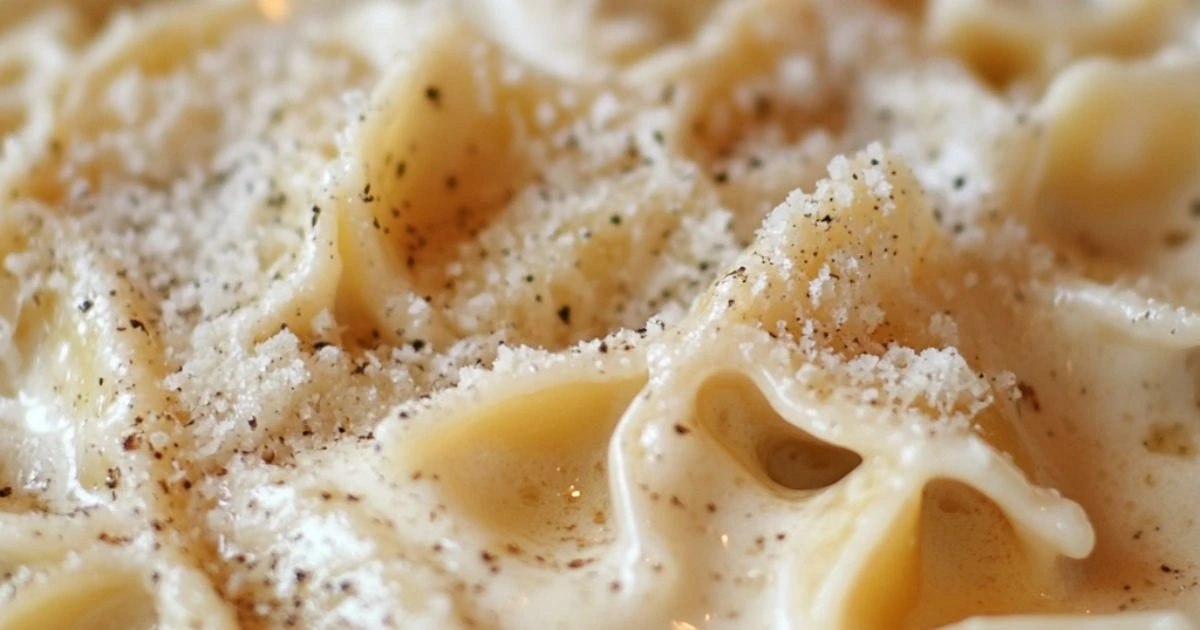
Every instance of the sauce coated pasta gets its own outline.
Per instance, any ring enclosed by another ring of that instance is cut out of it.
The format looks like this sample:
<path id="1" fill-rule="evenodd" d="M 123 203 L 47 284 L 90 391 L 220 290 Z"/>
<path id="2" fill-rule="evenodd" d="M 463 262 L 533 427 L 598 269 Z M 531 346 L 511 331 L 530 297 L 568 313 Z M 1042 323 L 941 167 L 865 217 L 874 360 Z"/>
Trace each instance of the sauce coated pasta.
<path id="1" fill-rule="evenodd" d="M 1184 0 L 703 0 L 604 0 L 8 2 L 0 8 L 0 628 L 1031 628 L 1190 628 L 1200 617 L 1200 550 L 1194 484 L 1200 469 L 1200 7 Z"/>

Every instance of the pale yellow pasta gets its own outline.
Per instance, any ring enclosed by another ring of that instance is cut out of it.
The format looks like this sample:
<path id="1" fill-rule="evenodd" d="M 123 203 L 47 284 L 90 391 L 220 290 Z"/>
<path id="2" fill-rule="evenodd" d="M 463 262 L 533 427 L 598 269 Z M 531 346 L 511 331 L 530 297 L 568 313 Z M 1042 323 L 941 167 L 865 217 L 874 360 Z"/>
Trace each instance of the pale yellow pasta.
<path id="1" fill-rule="evenodd" d="M 0 630 L 32 628 L 1191 628 L 1200 618 L 1200 549 L 1194 504 L 1200 381 L 1200 10 L 1183 0 L 1056 2 L 832 0 L 453 0 L 165 0 L 157 2 L 0 2 Z"/>
<path id="2" fill-rule="evenodd" d="M 986 80 L 999 83 L 1021 80 L 1040 81 L 1073 58 L 1097 55 L 1125 57 L 1149 54 L 1170 40 L 1172 35 L 1182 30 L 1179 20 L 1187 4 L 1182 0 L 1102 0 L 1094 2 L 1056 2 L 1052 0 L 1025 0 L 1010 3 L 997 0 L 933 0 L 929 10 L 928 33 L 933 42 L 959 56 L 968 63 Z"/>

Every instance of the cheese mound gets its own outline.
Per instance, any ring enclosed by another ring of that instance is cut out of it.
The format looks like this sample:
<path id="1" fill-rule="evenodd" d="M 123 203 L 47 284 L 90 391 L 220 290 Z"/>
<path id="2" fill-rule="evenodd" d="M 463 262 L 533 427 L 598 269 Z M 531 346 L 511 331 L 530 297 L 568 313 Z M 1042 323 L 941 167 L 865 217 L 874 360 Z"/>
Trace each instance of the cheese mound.
<path id="1" fill-rule="evenodd" d="M 1039 628 L 1189 628 L 1200 619 L 1200 539 L 1194 496 L 1200 390 L 1200 8 L 1183 0 L 701 0 L 338 0 L 12 1 L 0 5 L 0 630 L 47 628 Z"/>

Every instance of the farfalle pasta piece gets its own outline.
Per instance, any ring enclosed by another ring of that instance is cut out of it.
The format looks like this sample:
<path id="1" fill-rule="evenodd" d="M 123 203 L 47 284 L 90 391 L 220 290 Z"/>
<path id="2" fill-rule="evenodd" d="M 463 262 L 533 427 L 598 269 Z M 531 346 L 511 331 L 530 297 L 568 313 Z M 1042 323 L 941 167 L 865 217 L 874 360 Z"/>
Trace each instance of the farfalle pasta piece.
<path id="1" fill-rule="evenodd" d="M 339 320 L 347 321 L 365 346 L 377 340 L 441 347 L 499 321 L 511 339 L 545 347 L 561 347 L 573 339 L 603 336 L 620 324 L 634 326 L 669 304 L 681 311 L 688 295 L 698 292 L 709 268 L 733 253 L 733 239 L 722 231 L 728 216 L 713 202 L 713 190 L 693 177 L 694 166 L 664 150 L 661 134 L 645 132 L 646 120 L 617 118 L 619 98 L 637 98 L 631 95 L 597 94 L 592 86 L 561 81 L 506 56 L 462 20 L 446 16 L 424 32 L 429 47 L 398 68 L 379 88 L 357 139 L 362 157 L 341 187 L 341 253 L 346 266 L 339 287 Z M 690 229 L 704 237 L 697 247 L 684 240 Z M 664 289 L 690 280 L 686 295 Z M 633 305 L 648 300 L 651 309 L 633 311 Z"/>
<path id="2" fill-rule="evenodd" d="M 607 526 L 611 505 L 607 498 L 610 484 L 606 474 L 609 437 L 627 406 L 643 386 L 640 377 L 593 383 L 576 380 L 525 394 L 517 390 L 504 393 L 512 398 L 488 404 L 480 415 L 452 421 L 429 438 L 413 440 L 409 448 L 413 477 L 433 476 L 448 505 L 459 504 L 468 517 L 477 519 L 495 531 L 498 543 L 516 545 L 548 562 L 568 563 L 583 548 L 602 543 L 612 534 Z"/>
<path id="3" fill-rule="evenodd" d="M 937 228 L 917 183 L 905 166 L 876 147 L 851 159 L 837 157 L 829 165 L 831 177 L 818 182 L 813 194 L 794 194 L 765 220 L 758 239 L 732 270 L 716 282 L 715 288 L 704 297 L 697 317 L 754 323 L 773 333 L 786 333 L 798 339 L 810 327 L 851 356 L 866 348 L 878 353 L 888 344 L 898 342 L 923 347 L 931 342 L 920 329 L 907 330 L 908 323 L 925 321 L 932 310 L 917 286 L 925 275 L 920 271 L 937 259 Z"/>
<path id="4" fill-rule="evenodd" d="M 1147 55 L 1169 40 L 1184 10 L 1184 3 L 1177 0 L 1149 0 L 1141 1 L 1109 0 L 1091 3 L 1060 3 L 1038 0 L 1032 2 L 1008 3 L 995 0 L 937 0 L 927 9 L 926 34 L 937 45 L 960 58 L 986 80 L 999 85 L 1021 80 L 1040 83 L 1072 59 L 1085 56 L 1104 55 L 1126 58 Z"/>
<path id="5" fill-rule="evenodd" d="M 740 575 L 763 577 L 742 583 L 738 606 L 717 612 L 722 623 L 758 623 L 772 610 L 783 610 L 795 622 L 834 626 L 871 624 L 906 614 L 917 597 L 917 581 L 886 579 L 899 574 L 918 575 L 921 502 L 927 484 L 952 479 L 984 493 L 1013 524 L 1014 570 L 1038 586 L 1052 583 L 1054 555 L 1083 556 L 1093 544 L 1091 528 L 1077 505 L 1027 484 L 1020 471 L 959 418 L 937 416 L 936 407 L 898 407 L 850 397 L 835 384 L 856 369 L 870 382 L 871 364 L 848 365 L 840 375 L 810 364 L 800 343 L 785 351 L 733 309 L 710 310 L 725 291 L 721 281 L 692 316 L 665 332 L 651 334 L 631 349 L 646 356 L 647 380 L 639 395 L 632 397 L 643 377 L 617 376 L 642 367 L 611 362 L 620 340 L 593 343 L 551 373 L 526 372 L 522 378 L 537 384 L 539 394 L 521 394 L 527 386 L 507 384 L 504 397 L 494 393 L 518 374 L 503 371 L 446 396 L 492 410 L 436 430 L 409 428 L 432 436 L 395 448 L 400 478 L 435 491 L 452 511 L 468 515 L 473 525 L 456 536 L 482 546 L 480 571 L 493 570 L 509 577 L 500 595 L 485 594 L 480 601 L 496 607 L 513 588 L 540 602 L 539 619 L 572 591 L 537 585 L 539 572 L 577 568 L 580 583 L 608 584 L 613 597 L 636 592 L 641 619 L 700 621 L 721 584 Z M 850 187 L 843 216 L 843 241 L 830 240 L 831 259 L 842 242 L 923 241 L 902 208 L 855 216 L 880 199 L 878 183 L 904 177 L 880 173 L 875 193 Z M 549 464 L 556 472 L 535 476 L 553 485 L 548 491 L 530 477 L 508 473 L 572 451 L 545 447 L 557 435 L 572 435 L 568 443 L 595 449 L 608 442 L 609 460 L 576 470 L 593 457 L 570 457 L 574 464 Z M 604 515 L 591 523 L 539 513 L 547 491 Z M 592 393 L 575 400 L 590 415 L 544 415 L 539 410 L 571 388 Z M 590 476 L 607 471 L 612 506 L 597 508 L 589 503 L 599 484 Z M 753 514 L 761 534 L 722 535 L 723 526 L 739 522 L 742 514 Z M 967 368 L 952 354 L 914 359 L 950 372 Z M 403 411 L 393 426 L 430 424 L 435 404 L 418 415 Z M 767 260 L 774 236 L 766 232 L 745 259 Z M 759 295 L 756 304 L 805 305 L 783 292 Z M 450 562 L 467 563 L 476 549 L 438 547 Z M 861 168 L 891 164 L 882 153 L 857 158 Z M 807 204 L 784 205 L 773 218 L 801 215 Z M 519 465 L 507 455 L 531 450 L 546 452 Z M 853 183 L 855 170 L 834 166 L 838 182 Z M 557 539 L 528 533 L 552 524 L 562 532 Z M 819 272 L 793 260 L 798 282 Z M 912 453 L 897 459 L 889 445 L 908 442 Z M 770 261 L 779 264 L 800 249 L 771 252 Z M 969 369 L 960 385 L 945 376 L 947 387 L 974 387 Z M 871 515 L 848 516 L 847 504 L 858 504 Z M 899 294 L 912 285 L 883 275 Z M 918 268 L 893 265 L 892 273 L 919 275 Z M 922 245 L 899 259 L 917 264 Z M 818 235 L 824 222 L 794 228 Z M 892 363 L 890 369 L 918 370 L 918 364 Z M 601 360 L 590 375 L 589 356 Z M 767 273 L 746 268 L 747 278 Z M 533 620 L 517 613 L 514 624 Z M 855 272 L 867 278 L 872 266 Z"/>
<path id="6" fill-rule="evenodd" d="M 174 158 L 204 149 L 203 142 L 190 146 L 205 136 L 196 130 L 205 126 L 198 115 L 182 121 L 177 99 L 142 93 L 134 87 L 141 80 L 170 72 L 204 47 L 227 35 L 251 10 L 248 6 L 231 3 L 205 2 L 202 6 L 157 8 L 137 22 L 127 16 L 111 23 L 75 69 L 81 76 L 61 87 L 53 102 L 53 116 L 46 136 L 47 148 L 35 157 L 38 162 L 21 185 L 26 193 L 54 204 L 79 192 L 67 190 L 62 181 L 70 175 L 82 175 L 92 187 L 100 185 L 100 173 L 119 164 L 127 172 L 162 182 L 178 175 L 181 166 Z M 144 145 L 138 152 L 103 133 L 107 128 L 129 128 L 135 119 L 160 118 L 158 133 L 173 132 L 175 146 L 189 149 L 177 155 L 165 151 L 149 156 Z M 64 153 L 73 158 L 64 162 Z"/>
<path id="7" fill-rule="evenodd" d="M 70 228 L 38 206 L 9 211 L 5 218 L 6 240 L 0 252 L 5 268 L 3 333 L 12 348 L 0 379 L 0 419 L 9 435 L 24 435 L 24 440 L 5 439 L 0 482 L 0 515 L 6 535 L 0 541 L 0 552 L 5 576 L 26 576 L 6 594 L 0 627 L 24 627 L 32 618 L 62 624 L 149 623 L 147 615 L 165 624 L 198 622 L 212 612 L 208 627 L 225 628 L 232 622 L 196 567 L 178 556 L 178 538 L 173 532 L 163 535 L 154 550 L 117 554 L 116 560 L 101 552 L 74 558 L 79 538 L 88 537 L 118 547 L 174 518 L 188 504 L 170 491 L 191 483 L 174 475 L 187 467 L 172 461 L 188 441 L 176 434 L 178 419 L 158 381 L 163 377 L 157 319 L 147 311 L 145 294 L 114 271 L 100 275 L 80 274 L 63 260 L 89 261 L 91 270 L 103 269 L 109 261 L 87 247 L 46 247 L 49 242 L 78 243 Z M 158 582 L 139 568 L 164 562 Z M 110 620 L 106 608 L 139 612 Z M 183 558 L 201 556 L 203 550 L 194 546 Z M 108 571 L 114 564 L 123 568 L 116 576 Z M 91 523 L 77 515 L 95 513 Z"/>
<path id="8" fill-rule="evenodd" d="M 143 361 L 158 353 L 154 320 L 143 315 L 143 299 L 132 286 L 98 282 L 70 271 L 63 258 L 47 253 L 46 243 L 69 237 L 69 232 L 53 218 L 32 210 L 6 222 L 6 244 L 0 251 L 6 269 L 2 274 L 10 290 L 3 297 L 4 318 L 0 328 L 12 351 L 6 355 L 0 386 L 4 424 L 25 440 L 6 442 L 4 488 L 39 488 L 37 504 L 60 513 L 105 502 L 106 495 L 126 494 L 121 478 L 137 479 L 140 467 L 124 468 L 123 445 L 140 443 L 145 427 L 136 427 L 149 415 L 151 427 L 162 421 L 153 416 L 162 402 L 155 379 L 161 375 Z M 73 255 L 83 259 L 88 252 L 76 250 Z M 54 433 L 65 433 L 70 439 L 53 438 Z M 51 470 L 71 471 L 67 474 L 53 474 Z"/>
<path id="9" fill-rule="evenodd" d="M 1171 242 L 1171 234 L 1187 234 L 1194 220 L 1191 204 L 1200 191 L 1195 179 L 1200 163 L 1200 61 L 1167 59 L 1141 62 L 1087 61 L 1072 65 L 1054 80 L 1039 106 L 1046 123 L 1046 160 L 1042 183 L 1043 213 L 1055 236 L 1086 251 L 1132 261 Z"/>
<path id="10" fill-rule="evenodd" d="M 478 37 L 464 24 L 445 17 L 423 32 L 427 46 L 392 72 L 377 91 L 375 112 L 360 130 L 357 173 L 343 188 L 345 209 L 340 213 L 343 256 L 348 269 L 339 288 L 343 320 L 368 322 L 373 335 L 396 342 L 415 339 L 443 344 L 454 334 L 437 309 L 433 311 L 412 274 L 445 264 L 461 240 L 471 237 L 486 226 L 532 175 L 534 156 L 524 153 L 520 139 L 536 135 L 535 112 L 542 90 L 554 84 L 514 64 Z M 396 284 L 383 278 L 412 278 L 379 299 L 378 289 Z M 462 40 L 476 40 L 476 46 L 462 47 Z M 557 108 L 548 104 L 551 119 Z"/>
<path id="11" fill-rule="evenodd" d="M 628 0 L 300 1 L 101 2 L 0 5 L 0 260 L 0 626 L 525 628 L 566 627 L 1090 627 L 1086 613 L 1114 626 L 1181 628 L 1197 613 L 1194 493 L 1200 289 L 1196 286 L 1195 8 L 1181 0 L 1085 3 L 874 0 Z"/>
<path id="12" fill-rule="evenodd" d="M 439 567 L 462 566 L 461 579 L 480 585 L 490 575 L 506 575 L 507 579 L 477 590 L 477 603 L 460 608 L 460 614 L 521 625 L 549 612 L 566 622 L 573 604 L 584 606 L 593 593 L 622 598 L 614 566 L 628 549 L 619 540 L 624 534 L 615 518 L 612 493 L 618 490 L 610 470 L 612 433 L 645 382 L 644 364 L 635 339 L 617 337 L 591 343 L 589 352 L 552 359 L 552 366 L 530 370 L 528 352 L 501 357 L 499 369 L 442 394 L 421 407 L 401 410 L 381 430 L 389 445 L 382 464 L 385 474 L 412 495 L 431 498 L 443 507 L 435 514 L 386 494 L 363 498 L 403 520 L 429 523 L 429 528 L 416 541 L 432 551 L 427 560 Z M 515 596 L 527 597 L 530 606 L 511 611 L 505 603 Z M 661 596 L 648 592 L 646 606 Z M 443 413 L 454 419 L 445 423 L 437 420 Z"/>
<path id="13" fill-rule="evenodd" d="M 836 626 L 874 625 L 906 614 L 916 595 L 918 516 L 924 485 L 938 479 L 956 479 L 990 496 L 1015 523 L 1028 550 L 1034 582 L 1051 579 L 1041 553 L 1081 556 L 1091 547 L 1091 529 L 1078 506 L 1026 484 L 1019 471 L 963 426 L 908 412 L 893 416 L 876 406 L 844 407 L 834 400 L 819 402 L 806 395 L 793 399 L 801 390 L 788 359 L 779 364 L 764 335 L 739 332 L 734 324 L 717 334 L 685 333 L 688 338 L 705 340 L 707 351 L 659 350 L 657 354 L 673 357 L 652 365 L 648 396 L 633 407 L 617 432 L 621 482 L 620 523 L 636 532 L 637 561 L 632 553 L 625 570 L 644 589 L 667 588 L 674 594 L 675 618 L 700 620 L 710 593 L 735 576 L 762 575 L 763 579 L 746 583 L 732 619 L 750 624 L 766 611 L 784 609 L 795 623 Z M 746 431 L 775 415 L 808 435 L 799 440 L 778 434 L 748 451 L 712 429 L 708 414 L 721 415 L 724 408 L 744 414 L 735 425 Z M 882 454 L 894 440 L 903 440 L 914 450 L 899 461 Z M 713 547 L 712 538 L 729 551 L 706 558 L 694 550 Z M 720 451 L 728 448 L 746 454 L 721 465 Z M 757 526 L 747 533 L 742 514 L 753 514 Z M 677 471 L 701 469 L 708 470 L 697 479 Z M 666 532 L 697 531 L 695 540 Z M 737 522 L 738 537 L 721 536 Z M 850 505 L 866 511 L 851 517 Z M 713 523 L 693 531 L 692 523 Z M 725 404 L 715 397 L 736 396 Z M 749 463 L 753 472 L 738 474 Z M 779 561 L 763 564 L 759 556 Z M 684 401 L 695 395 L 694 408 Z M 730 380 L 729 372 L 746 374 Z"/>
<path id="14" fill-rule="evenodd" d="M 793 189 L 811 186 L 820 177 L 822 168 L 844 144 L 845 104 L 850 86 L 826 79 L 840 72 L 833 26 L 823 19 L 820 8 L 804 3 L 760 0 L 719 5 L 690 39 L 645 58 L 629 70 L 623 81 L 661 101 L 673 114 L 663 133 L 666 144 L 698 163 L 713 182 L 722 202 L 734 212 L 734 232 L 745 243 L 769 210 Z M 858 43 L 865 48 L 880 44 L 869 40 Z"/>
<path id="15" fill-rule="evenodd" d="M 154 559 L 145 549 L 131 550 L 122 547 L 131 544 L 128 540 L 102 531 L 98 548 L 72 557 L 28 579 L 7 595 L 4 607 L 0 612 L 0 628 L 21 628 L 35 626 L 118 628 L 186 627 L 207 630 L 230 630 L 237 627 L 232 611 L 219 598 L 201 572 L 184 564 L 174 564 L 161 558 Z"/>

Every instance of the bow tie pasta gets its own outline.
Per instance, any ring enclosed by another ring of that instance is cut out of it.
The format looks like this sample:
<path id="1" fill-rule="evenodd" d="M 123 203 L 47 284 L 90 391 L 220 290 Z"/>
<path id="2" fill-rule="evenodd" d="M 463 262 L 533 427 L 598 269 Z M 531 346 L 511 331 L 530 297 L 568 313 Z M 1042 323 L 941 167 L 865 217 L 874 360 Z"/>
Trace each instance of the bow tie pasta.
<path id="1" fill-rule="evenodd" d="M 1200 619 L 1200 549 L 1191 481 L 1200 471 L 1200 8 L 1182 0 L 1072 2 L 976 0 L 375 0 L 13 1 L 0 11 L 0 630 L 35 628 L 958 628 L 1189 628 Z"/>

